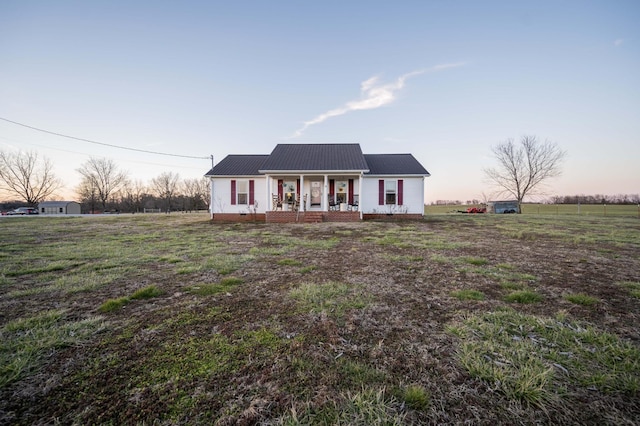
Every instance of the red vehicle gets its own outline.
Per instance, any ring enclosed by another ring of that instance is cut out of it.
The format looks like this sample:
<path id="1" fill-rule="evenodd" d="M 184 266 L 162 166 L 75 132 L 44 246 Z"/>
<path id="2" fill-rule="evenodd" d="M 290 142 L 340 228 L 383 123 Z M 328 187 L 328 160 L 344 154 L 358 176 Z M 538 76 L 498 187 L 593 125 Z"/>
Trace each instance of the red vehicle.
<path id="1" fill-rule="evenodd" d="M 466 212 L 469 213 L 486 213 L 486 207 L 471 207 L 473 208 L 468 208 Z"/>
<path id="2" fill-rule="evenodd" d="M 486 207 L 471 207 L 466 210 L 458 210 L 459 213 L 473 214 L 486 213 L 487 210 Z"/>

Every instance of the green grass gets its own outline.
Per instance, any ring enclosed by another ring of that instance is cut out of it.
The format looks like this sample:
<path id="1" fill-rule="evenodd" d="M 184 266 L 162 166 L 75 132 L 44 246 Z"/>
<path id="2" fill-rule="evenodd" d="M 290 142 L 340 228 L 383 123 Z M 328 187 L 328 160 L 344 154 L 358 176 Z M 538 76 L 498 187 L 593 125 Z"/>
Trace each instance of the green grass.
<path id="1" fill-rule="evenodd" d="M 294 259 L 289 258 L 285 258 L 277 261 L 278 266 L 279 265 L 286 266 L 301 266 L 303 263 L 301 261 Z"/>
<path id="2" fill-rule="evenodd" d="M 157 297 L 163 294 L 161 290 L 154 285 L 152 285 L 147 287 L 140 289 L 134 292 L 130 297 L 131 300 L 146 299 Z"/>
<path id="3" fill-rule="evenodd" d="M 342 317 L 347 310 L 363 308 L 367 303 L 365 297 L 346 284 L 338 282 L 328 282 L 323 284 L 309 283 L 304 283 L 292 289 L 289 293 L 290 297 L 297 301 L 303 310 L 309 311 L 315 313 L 326 312 L 337 316 Z"/>
<path id="4" fill-rule="evenodd" d="M 477 300 L 477 301 L 485 299 L 485 295 L 481 291 L 470 289 L 465 290 L 461 290 L 452 292 L 451 295 L 456 298 L 460 300 Z"/>
<path id="5" fill-rule="evenodd" d="M 306 266 L 299 269 L 298 272 L 301 274 L 306 274 L 311 272 L 317 269 L 317 266 L 313 265 L 308 265 L 310 266 Z"/>
<path id="6" fill-rule="evenodd" d="M 106 301 L 99 307 L 99 311 L 105 313 L 109 312 L 113 312 L 121 309 L 132 300 L 147 299 L 155 297 L 162 295 L 162 291 L 155 286 L 156 285 L 152 285 L 147 287 L 139 289 L 129 296 L 123 296 L 118 298 L 110 299 Z"/>
<path id="7" fill-rule="evenodd" d="M 398 400 L 392 396 L 387 396 L 384 389 L 378 390 L 369 388 L 365 388 L 357 392 L 343 392 L 338 400 L 324 405 L 320 408 L 309 408 L 301 412 L 293 410 L 275 423 L 288 426 L 307 425 L 313 424 L 322 425 L 376 425 L 399 426 L 405 424 L 406 415 L 400 412 Z"/>
<path id="8" fill-rule="evenodd" d="M 121 309 L 129 302 L 130 298 L 126 296 L 117 298 L 109 299 L 99 306 L 98 311 L 105 313 L 109 312 L 113 312 Z"/>
<path id="9" fill-rule="evenodd" d="M 375 368 L 375 367 L 356 360 L 340 357 L 337 363 L 337 373 L 340 378 L 340 385 L 343 387 L 353 389 L 358 389 L 376 384 L 380 384 L 384 382 L 385 376 L 384 372 Z"/>
<path id="10" fill-rule="evenodd" d="M 557 401 L 566 386 L 593 387 L 608 392 L 638 392 L 640 388 L 640 349 L 632 344 L 621 340 L 616 336 L 596 329 L 591 326 L 569 321 L 564 318 L 542 318 L 507 310 L 471 316 L 458 323 L 449 326 L 448 330 L 461 339 L 457 357 L 460 363 L 472 376 L 480 378 L 509 398 L 540 406 Z"/>
<path id="11" fill-rule="evenodd" d="M 632 297 L 636 298 L 640 298 L 640 282 L 624 281 L 623 282 L 619 282 L 618 284 L 626 289 Z"/>
<path id="12" fill-rule="evenodd" d="M 105 328 L 105 324 L 102 318 L 97 316 L 76 320 L 70 320 L 67 312 L 62 310 L 52 310 L 41 312 L 34 316 L 17 319 L 7 322 L 0 330 L 0 389 L 9 384 L 37 372 L 52 352 L 65 347 L 81 343 L 94 334 Z"/>
<path id="13" fill-rule="evenodd" d="M 505 296 L 505 300 L 508 302 L 523 304 L 530 304 L 539 302 L 542 300 L 542 296 L 532 291 L 528 290 L 518 290 L 512 292 Z"/>
<path id="14" fill-rule="evenodd" d="M 430 395 L 428 391 L 421 385 L 414 384 L 406 387 L 402 389 L 401 395 L 401 399 L 410 407 L 415 410 L 424 411 L 429 407 L 430 403 Z"/>
<path id="15" fill-rule="evenodd" d="M 572 303 L 586 306 L 590 306 L 595 304 L 599 302 L 599 299 L 595 297 L 580 293 L 574 294 L 568 294 L 564 296 L 564 299 Z"/>
<path id="16" fill-rule="evenodd" d="M 271 330 L 262 328 L 257 330 L 249 331 L 240 330 L 235 332 L 230 336 L 219 334 L 189 337 L 182 341 L 177 335 L 165 341 L 161 349 L 152 354 L 146 366 L 140 366 L 141 371 L 130 379 L 136 387 L 152 388 L 156 385 L 172 380 L 186 380 L 198 377 L 210 377 L 223 373 L 233 373 L 249 363 L 259 365 L 266 364 L 275 352 L 287 344 Z"/>
<path id="17" fill-rule="evenodd" d="M 489 263 L 486 259 L 477 257 L 467 256 L 468 257 L 463 257 L 461 260 L 465 263 L 477 266 L 481 266 L 486 265 Z"/>

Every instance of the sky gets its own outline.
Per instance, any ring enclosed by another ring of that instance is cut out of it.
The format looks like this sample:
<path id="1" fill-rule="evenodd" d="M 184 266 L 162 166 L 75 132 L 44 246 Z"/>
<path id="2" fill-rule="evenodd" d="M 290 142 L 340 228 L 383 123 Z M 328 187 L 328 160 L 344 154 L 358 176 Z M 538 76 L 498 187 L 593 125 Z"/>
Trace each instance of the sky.
<path id="1" fill-rule="evenodd" d="M 412 153 L 432 175 L 426 179 L 425 201 L 485 199 L 495 193 L 482 171 L 496 165 L 490 147 L 507 140 L 530 136 L 553 142 L 568 153 L 560 177 L 550 181 L 540 199 L 555 195 L 640 193 L 640 2 L 611 0 L 515 1 L 278 1 L 59 1 L 1 0 L 0 13 L 0 149 L 6 151 L 34 151 L 52 161 L 56 173 L 66 185 L 61 197 L 72 198 L 79 179 L 78 168 L 91 157 L 111 159 L 134 180 L 146 182 L 168 170 L 188 179 L 201 177 L 228 154 L 269 154 L 278 143 L 359 143 L 364 153 Z M 17 123 L 59 134 L 53 135 Z"/>

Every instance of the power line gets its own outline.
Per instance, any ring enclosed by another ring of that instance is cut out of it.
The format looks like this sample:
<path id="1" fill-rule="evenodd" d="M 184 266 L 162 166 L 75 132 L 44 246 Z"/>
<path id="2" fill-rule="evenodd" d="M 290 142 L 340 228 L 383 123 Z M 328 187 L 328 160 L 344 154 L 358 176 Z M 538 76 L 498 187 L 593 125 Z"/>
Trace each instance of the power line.
<path id="1" fill-rule="evenodd" d="M 74 140 L 115 148 L 151 154 L 194 159 L 209 159 L 209 156 L 204 157 L 183 155 L 166 153 L 154 151 L 133 148 L 120 146 L 86 139 L 63 134 L 39 128 L 0 117 L 1 120 L 20 126 L 45 133 Z"/>
<path id="2" fill-rule="evenodd" d="M 91 158 L 92 154 L 87 153 L 59 148 L 55 148 L 50 146 L 46 146 L 30 142 L 18 141 L 12 140 L 2 136 L 0 138 L 12 142 L 16 142 L 26 144 L 40 148 L 57 151 L 64 152 L 86 156 Z M 156 166 L 176 168 L 193 169 L 193 166 L 189 166 L 169 164 L 161 164 L 143 161 L 119 158 L 115 157 L 116 161 L 138 164 L 143 164 Z"/>

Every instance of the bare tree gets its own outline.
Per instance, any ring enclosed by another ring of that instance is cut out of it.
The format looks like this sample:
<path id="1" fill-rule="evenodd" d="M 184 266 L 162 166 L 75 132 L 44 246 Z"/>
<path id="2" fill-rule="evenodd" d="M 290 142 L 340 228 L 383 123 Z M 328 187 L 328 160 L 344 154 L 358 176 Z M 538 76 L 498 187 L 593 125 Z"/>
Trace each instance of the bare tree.
<path id="1" fill-rule="evenodd" d="M 40 160 L 36 151 L 13 153 L 0 151 L 0 184 L 3 189 L 12 194 L 16 195 L 30 205 L 35 205 L 39 202 L 54 194 L 54 192 L 62 187 L 62 181 L 56 177 L 53 171 L 53 166 L 49 159 L 44 157 Z"/>
<path id="2" fill-rule="evenodd" d="M 511 139 L 501 143 L 492 148 L 494 158 L 498 160 L 498 167 L 485 169 L 485 174 L 491 183 L 498 188 L 500 195 L 508 194 L 517 199 L 519 206 L 527 195 L 532 195 L 541 189 L 546 181 L 561 174 L 561 164 L 566 156 L 566 152 L 562 150 L 554 143 L 548 141 L 539 142 L 535 136 L 523 136 L 518 145 Z"/>
<path id="3" fill-rule="evenodd" d="M 104 158 L 92 158 L 88 160 L 77 170 L 82 176 L 82 180 L 77 190 L 80 195 L 84 195 L 91 194 L 92 198 L 96 198 L 101 202 L 103 210 L 106 210 L 107 202 L 112 194 L 125 185 L 128 181 L 127 173 L 119 170 L 115 162 L 112 160 Z"/>
<path id="4" fill-rule="evenodd" d="M 89 212 L 93 214 L 96 210 L 96 205 L 98 201 L 97 192 L 98 194 L 97 188 L 93 181 L 88 179 L 83 179 L 78 185 L 75 190 L 80 202 L 84 205 L 89 205 Z"/>
<path id="5" fill-rule="evenodd" d="M 152 188 L 154 189 L 157 196 L 165 201 L 167 214 L 171 211 L 173 198 L 176 196 L 178 189 L 179 174 L 171 172 L 164 172 L 157 177 L 152 179 L 151 184 Z"/>
<path id="6" fill-rule="evenodd" d="M 184 195 L 187 199 L 189 210 L 197 210 L 201 208 L 206 208 L 208 205 L 208 197 L 210 193 L 209 188 L 209 178 L 202 178 L 198 179 L 194 178 L 195 179 L 185 179 L 183 182 L 183 191 Z"/>
<path id="7" fill-rule="evenodd" d="M 146 186 L 139 180 L 132 182 L 127 182 L 120 191 L 120 202 L 128 211 L 135 212 L 140 212 L 143 208 L 143 203 L 144 197 L 148 190 Z"/>

